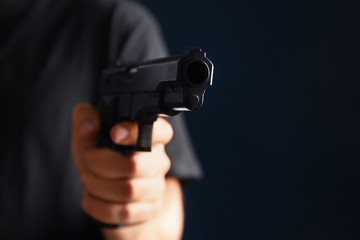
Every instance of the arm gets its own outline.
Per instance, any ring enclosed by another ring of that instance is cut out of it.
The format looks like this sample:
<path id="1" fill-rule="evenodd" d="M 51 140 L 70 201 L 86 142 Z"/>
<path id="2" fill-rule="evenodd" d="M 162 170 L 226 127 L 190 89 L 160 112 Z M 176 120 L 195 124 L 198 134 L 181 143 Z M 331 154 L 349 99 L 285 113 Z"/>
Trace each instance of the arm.
<path id="1" fill-rule="evenodd" d="M 165 152 L 165 144 L 169 142 L 172 136 L 172 128 L 165 120 L 159 119 L 154 123 L 153 152 L 135 152 L 131 154 L 123 154 L 112 150 L 97 147 L 96 142 L 100 127 L 98 112 L 91 106 L 86 104 L 80 104 L 73 111 L 73 124 L 72 147 L 75 163 L 83 182 L 84 190 L 82 205 L 85 212 L 94 218 L 100 221 L 113 224 L 123 224 L 122 228 L 102 231 L 107 239 L 142 239 L 146 238 L 161 239 L 181 239 L 183 224 L 183 213 L 181 187 L 175 178 L 164 178 L 170 167 L 170 160 Z M 132 145 L 136 143 L 138 131 L 137 124 L 129 122 L 124 122 L 114 126 L 111 131 L 111 138 L 115 143 L 125 145 Z"/>

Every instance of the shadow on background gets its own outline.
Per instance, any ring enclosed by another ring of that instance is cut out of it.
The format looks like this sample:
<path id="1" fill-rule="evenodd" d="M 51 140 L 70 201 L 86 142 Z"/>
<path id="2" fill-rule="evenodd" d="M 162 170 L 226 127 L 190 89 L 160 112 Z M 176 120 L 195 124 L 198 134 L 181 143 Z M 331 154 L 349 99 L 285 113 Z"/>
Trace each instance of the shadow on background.
<path id="1" fill-rule="evenodd" d="M 359 98 L 359 3 L 355 1 L 276 1 L 230 0 L 218 1 L 212 0 L 178 1 L 142 0 L 159 20 L 171 54 L 179 53 L 192 46 L 199 46 L 205 50 L 215 66 L 214 86 L 208 89 L 203 110 L 186 115 L 193 140 L 205 172 L 205 179 L 185 188 L 186 212 L 185 240 L 202 239 L 360 239 L 360 202 L 359 125 L 360 121 Z"/>

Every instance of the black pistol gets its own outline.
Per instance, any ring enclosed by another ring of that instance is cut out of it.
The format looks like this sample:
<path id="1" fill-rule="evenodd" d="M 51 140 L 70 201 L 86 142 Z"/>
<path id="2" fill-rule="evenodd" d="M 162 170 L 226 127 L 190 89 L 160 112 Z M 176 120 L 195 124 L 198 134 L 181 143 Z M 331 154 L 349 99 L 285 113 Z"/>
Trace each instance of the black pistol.
<path id="1" fill-rule="evenodd" d="M 98 145 L 102 147 L 109 147 L 116 150 L 123 151 L 151 151 L 152 139 L 152 127 L 159 114 L 164 114 L 172 116 L 184 111 L 190 111 L 198 109 L 202 106 L 206 89 L 212 85 L 213 71 L 213 65 L 207 57 L 205 52 L 198 48 L 192 48 L 181 54 L 144 62 L 139 64 L 132 64 L 104 70 L 100 84 L 100 92 L 98 108 L 100 115 L 102 127 Z M 110 130 L 116 123 L 129 120 L 138 122 L 139 126 L 139 134 L 136 146 L 127 147 L 114 144 L 109 137 Z"/>
<path id="2" fill-rule="evenodd" d="M 144 62 L 139 64 L 130 64 L 107 69 L 103 72 L 99 88 L 98 110 L 99 110 L 101 122 L 101 130 L 98 142 L 98 147 L 108 147 L 122 152 L 129 151 L 151 151 L 152 141 L 152 132 L 153 124 L 156 120 L 159 114 L 163 114 L 172 116 L 184 111 L 190 111 L 198 109 L 202 106 L 206 89 L 212 85 L 213 71 L 213 65 L 207 57 L 205 52 L 198 48 L 192 48 L 181 54 Z M 120 146 L 113 143 L 110 137 L 110 130 L 117 123 L 124 121 L 136 121 L 139 125 L 139 134 L 136 146 Z M 115 228 L 122 226 L 120 225 L 100 222 L 92 218 L 90 218 L 98 227 Z"/>

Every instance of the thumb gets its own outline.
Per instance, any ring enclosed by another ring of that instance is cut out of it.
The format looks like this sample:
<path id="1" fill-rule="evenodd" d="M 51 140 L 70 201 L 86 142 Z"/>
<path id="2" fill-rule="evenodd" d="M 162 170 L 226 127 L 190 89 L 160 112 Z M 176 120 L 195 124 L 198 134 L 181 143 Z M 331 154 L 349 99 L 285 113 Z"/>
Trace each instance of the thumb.
<path id="1" fill-rule="evenodd" d="M 80 103 L 74 107 L 72 115 L 72 151 L 74 160 L 77 167 L 79 171 L 83 170 L 84 156 L 85 158 L 86 151 L 96 147 L 97 139 L 100 129 L 100 122 L 99 115 L 96 109 L 92 105 L 85 103 Z"/>

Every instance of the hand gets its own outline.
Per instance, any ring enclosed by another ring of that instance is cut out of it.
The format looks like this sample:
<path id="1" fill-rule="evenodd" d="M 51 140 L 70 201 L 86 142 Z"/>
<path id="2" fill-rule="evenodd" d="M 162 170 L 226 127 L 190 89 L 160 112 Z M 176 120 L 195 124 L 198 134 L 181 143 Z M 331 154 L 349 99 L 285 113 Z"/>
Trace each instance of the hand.
<path id="1" fill-rule="evenodd" d="M 166 185 L 165 175 L 170 170 L 170 161 L 165 151 L 165 145 L 171 140 L 173 132 L 169 123 L 165 120 L 160 118 L 154 123 L 153 138 L 153 146 L 151 152 L 134 152 L 130 154 L 124 154 L 105 148 L 97 148 L 96 143 L 100 128 L 100 123 L 97 111 L 91 105 L 85 104 L 79 104 L 74 108 L 73 115 L 72 146 L 73 155 L 75 163 L 81 177 L 84 189 L 82 203 L 82 207 L 87 214 L 100 221 L 112 224 L 122 224 L 129 225 L 142 223 L 154 219 L 162 209 Z M 138 134 L 138 127 L 136 123 L 132 122 L 124 122 L 114 126 L 111 131 L 110 135 L 114 143 L 122 145 L 135 145 Z"/>

